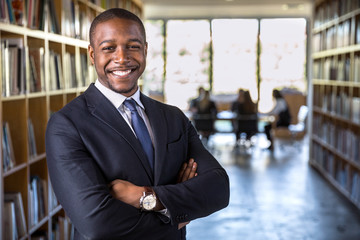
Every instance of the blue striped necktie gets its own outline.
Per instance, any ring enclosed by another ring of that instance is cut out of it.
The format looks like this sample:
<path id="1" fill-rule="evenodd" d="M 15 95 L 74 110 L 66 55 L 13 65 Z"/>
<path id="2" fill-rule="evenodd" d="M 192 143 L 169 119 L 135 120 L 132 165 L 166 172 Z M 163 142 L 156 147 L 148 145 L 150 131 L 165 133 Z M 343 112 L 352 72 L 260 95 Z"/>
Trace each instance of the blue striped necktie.
<path id="1" fill-rule="evenodd" d="M 153 170 L 154 164 L 154 158 L 153 147 L 151 139 L 148 131 L 144 121 L 139 114 L 136 108 L 136 102 L 132 99 L 124 101 L 124 105 L 131 111 L 131 124 L 135 132 L 137 137 L 141 144 L 150 164 L 150 165 Z"/>

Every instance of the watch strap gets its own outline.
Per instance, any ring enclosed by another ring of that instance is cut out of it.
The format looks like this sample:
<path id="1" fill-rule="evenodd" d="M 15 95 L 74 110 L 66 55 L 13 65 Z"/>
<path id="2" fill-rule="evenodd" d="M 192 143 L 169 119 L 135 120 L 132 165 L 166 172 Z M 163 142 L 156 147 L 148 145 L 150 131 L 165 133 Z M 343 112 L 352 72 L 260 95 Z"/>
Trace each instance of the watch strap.
<path id="1" fill-rule="evenodd" d="M 144 186 L 144 192 L 147 193 L 153 193 L 153 192 L 152 188 L 148 186 Z"/>

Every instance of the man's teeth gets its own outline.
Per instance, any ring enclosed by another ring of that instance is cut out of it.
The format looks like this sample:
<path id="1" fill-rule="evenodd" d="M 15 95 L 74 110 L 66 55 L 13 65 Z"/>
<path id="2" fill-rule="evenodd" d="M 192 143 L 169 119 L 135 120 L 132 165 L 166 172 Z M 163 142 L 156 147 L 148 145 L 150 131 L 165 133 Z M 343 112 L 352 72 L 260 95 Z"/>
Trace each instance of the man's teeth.
<path id="1" fill-rule="evenodd" d="M 132 70 L 128 70 L 124 71 L 113 71 L 113 74 L 120 76 L 124 76 L 130 73 L 131 71 Z"/>

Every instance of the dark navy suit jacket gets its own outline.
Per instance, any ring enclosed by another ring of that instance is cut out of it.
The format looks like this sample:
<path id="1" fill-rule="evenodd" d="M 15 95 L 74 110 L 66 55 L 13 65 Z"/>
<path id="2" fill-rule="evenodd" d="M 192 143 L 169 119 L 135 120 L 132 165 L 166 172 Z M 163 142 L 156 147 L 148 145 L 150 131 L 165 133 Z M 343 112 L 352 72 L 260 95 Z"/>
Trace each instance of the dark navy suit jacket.
<path id="1" fill-rule="evenodd" d="M 189 120 L 178 108 L 161 103 L 141 94 L 141 100 L 144 106 L 151 125 L 154 136 L 155 162 L 153 173 L 140 144 L 127 124 L 118 111 L 110 102 L 92 83 L 86 91 L 59 111 L 53 114 L 49 120 L 46 132 L 46 152 L 49 172 L 54 191 L 60 203 L 76 228 L 75 239 L 163 239 L 170 240 L 185 239 L 185 228 L 177 230 L 178 223 L 189 221 L 206 216 L 227 206 L 229 199 L 229 181 L 226 172 L 210 153 L 203 146 L 194 128 Z M 108 184 L 115 179 L 123 179 L 140 186 L 152 186 L 158 197 L 171 214 L 170 220 L 160 213 L 150 212 L 143 212 L 110 196 Z M 192 156 L 198 164 L 198 176 L 180 184 L 176 184 L 176 177 L 182 164 L 187 161 Z"/>

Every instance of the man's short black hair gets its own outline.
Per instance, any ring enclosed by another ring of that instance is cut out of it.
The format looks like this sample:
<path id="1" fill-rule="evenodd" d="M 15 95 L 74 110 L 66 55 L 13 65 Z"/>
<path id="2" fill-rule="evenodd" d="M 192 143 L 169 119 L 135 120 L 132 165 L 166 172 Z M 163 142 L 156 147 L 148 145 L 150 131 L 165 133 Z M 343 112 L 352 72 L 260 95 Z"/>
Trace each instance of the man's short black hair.
<path id="1" fill-rule="evenodd" d="M 91 24 L 89 32 L 89 38 L 91 46 L 93 46 L 93 36 L 97 25 L 104 22 L 114 18 L 125 19 L 131 20 L 137 22 L 139 25 L 144 38 L 145 43 L 146 41 L 146 37 L 145 28 L 140 18 L 131 12 L 127 10 L 120 8 L 113 8 L 105 11 L 101 13 L 97 16 L 94 19 Z"/>

